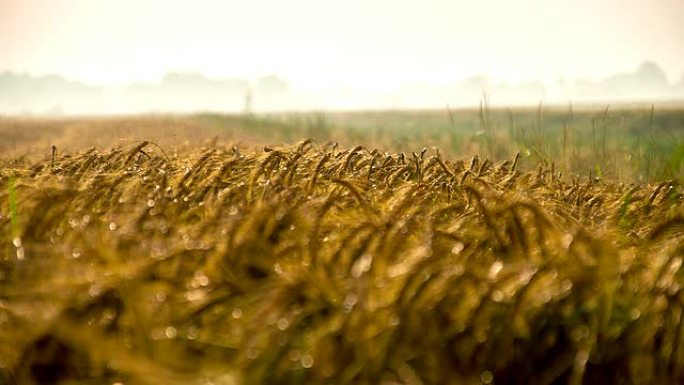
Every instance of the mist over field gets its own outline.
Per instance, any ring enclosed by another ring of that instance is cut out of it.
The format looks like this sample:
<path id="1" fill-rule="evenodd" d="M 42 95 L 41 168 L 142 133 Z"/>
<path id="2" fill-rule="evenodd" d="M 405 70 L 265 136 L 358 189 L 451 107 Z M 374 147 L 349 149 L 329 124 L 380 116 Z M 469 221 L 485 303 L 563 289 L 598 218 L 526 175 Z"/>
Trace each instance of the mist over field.
<path id="1" fill-rule="evenodd" d="M 55 75 L 36 76 L 8 71 L 0 74 L 0 113 L 9 114 L 67 115 L 74 114 L 115 114 L 161 112 L 195 112 L 202 111 L 225 112 L 253 112 L 371 109 L 413 109 L 455 107 L 475 107 L 485 95 L 489 103 L 500 106 L 528 106 L 540 104 L 597 104 L 601 105 L 627 103 L 659 104 L 684 102 L 684 78 L 678 81 L 670 81 L 660 66 L 653 62 L 643 62 L 634 71 L 596 80 L 577 79 L 546 82 L 536 80 L 516 83 L 497 82 L 484 75 L 474 76 L 449 84 L 408 83 L 382 89 L 366 90 L 352 86 L 330 87 L 318 90 L 307 90 L 276 75 L 265 75 L 255 79 L 239 78 L 216 78 L 193 72 L 181 73 L 168 73 L 157 82 L 135 83 L 118 86 L 97 86 Z"/>

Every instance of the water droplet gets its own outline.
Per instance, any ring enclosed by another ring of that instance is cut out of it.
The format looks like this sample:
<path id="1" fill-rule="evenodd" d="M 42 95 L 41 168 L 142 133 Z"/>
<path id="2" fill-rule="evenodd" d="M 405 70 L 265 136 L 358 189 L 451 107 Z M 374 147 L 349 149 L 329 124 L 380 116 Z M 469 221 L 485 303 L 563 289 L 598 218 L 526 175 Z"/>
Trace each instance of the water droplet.
<path id="1" fill-rule="evenodd" d="M 280 264 L 279 263 L 275 263 L 277 264 L 274 264 L 273 268 L 276 274 L 281 275 L 283 274 L 283 270 Z"/>
<path id="2" fill-rule="evenodd" d="M 184 294 L 185 299 L 192 302 L 193 301 L 199 301 L 205 298 L 207 296 L 206 295 L 205 291 L 201 289 L 199 289 L 195 290 L 189 291 Z"/>
<path id="3" fill-rule="evenodd" d="M 156 202 L 152 199 L 149 199 L 147 202 L 147 206 L 151 208 L 152 207 L 154 207 L 155 203 Z"/>
<path id="4" fill-rule="evenodd" d="M 158 291 L 155 295 L 155 298 L 157 302 L 163 302 L 165 301 L 167 297 L 166 293 L 162 291 Z"/>
<path id="5" fill-rule="evenodd" d="M 573 238 L 571 234 L 567 234 L 563 236 L 561 240 L 561 245 L 566 249 L 570 246 L 573 240 Z"/>
<path id="6" fill-rule="evenodd" d="M 454 246 L 452 247 L 451 252 L 454 254 L 459 254 L 464 248 L 464 244 L 461 242 L 456 242 Z"/>
<path id="7" fill-rule="evenodd" d="M 199 333 L 198 328 L 194 326 L 192 326 L 188 328 L 186 332 L 186 335 L 188 339 L 193 340 L 197 338 Z"/>
<path id="8" fill-rule="evenodd" d="M 640 319 L 640 310 L 636 308 L 634 308 L 630 311 L 630 315 L 632 319 L 633 320 L 637 320 L 639 317 Z"/>
<path id="9" fill-rule="evenodd" d="M 90 296 L 93 297 L 94 297 L 100 294 L 102 290 L 102 288 L 101 286 L 97 284 L 94 284 L 90 286 L 88 291 Z"/>
<path id="10" fill-rule="evenodd" d="M 192 279 L 191 285 L 193 288 L 204 287 L 209 285 L 210 281 L 208 277 L 201 271 L 196 271 L 194 274 L 193 281 Z"/>
<path id="11" fill-rule="evenodd" d="M 81 256 L 81 252 L 80 249 L 76 248 L 72 251 L 72 257 L 75 258 L 79 258 Z"/>
<path id="12" fill-rule="evenodd" d="M 116 230 L 118 226 L 117 225 L 116 223 L 112 222 L 110 222 L 109 225 L 109 230 L 114 231 Z"/>
<path id="13" fill-rule="evenodd" d="M 358 297 L 353 293 L 349 293 L 345 298 L 343 304 L 346 311 L 349 312 L 354 307 L 358 300 Z"/>
<path id="14" fill-rule="evenodd" d="M 568 279 L 566 279 L 561 282 L 561 291 L 564 293 L 568 292 L 572 289 L 573 285 L 571 281 Z"/>
<path id="15" fill-rule="evenodd" d="M 16 255 L 18 260 L 23 260 L 25 257 L 25 249 L 22 247 L 18 247 L 16 251 Z"/>
<path id="16" fill-rule="evenodd" d="M 241 309 L 236 307 L 235 309 L 234 307 L 231 314 L 234 319 L 240 319 L 242 315 L 242 311 Z"/>
<path id="17" fill-rule="evenodd" d="M 172 339 L 176 337 L 177 336 L 177 332 L 176 328 L 172 326 L 168 326 L 165 330 L 164 334 L 167 338 Z"/>
<path id="18" fill-rule="evenodd" d="M 496 278 L 502 269 L 503 267 L 503 262 L 499 260 L 496 260 L 491 266 L 488 273 L 488 278 L 492 280 Z"/>
<path id="19" fill-rule="evenodd" d="M 398 315 L 394 313 L 392 313 L 388 318 L 388 322 L 390 326 L 395 326 L 399 325 L 400 321 L 400 319 Z"/>
<path id="20" fill-rule="evenodd" d="M 280 331 L 284 331 L 289 327 L 290 323 L 290 321 L 285 317 L 281 317 L 277 322 L 277 327 Z"/>
<path id="21" fill-rule="evenodd" d="M 364 273 L 370 270 L 373 260 L 373 256 L 365 252 L 354 264 L 351 273 L 353 277 L 358 278 Z"/>
<path id="22" fill-rule="evenodd" d="M 295 362 L 300 360 L 301 358 L 301 354 L 298 350 L 294 349 L 293 349 L 289 351 L 288 355 L 291 361 Z"/>
<path id="23" fill-rule="evenodd" d="M 306 354 L 301 357 L 301 363 L 302 367 L 307 369 L 312 367 L 314 363 L 314 360 L 312 356 L 308 354 Z"/>
<path id="24" fill-rule="evenodd" d="M 493 381 L 494 377 L 491 371 L 486 370 L 482 372 L 480 378 L 482 383 L 485 384 L 491 384 Z"/>
<path id="25" fill-rule="evenodd" d="M 17 248 L 21 248 L 22 246 L 22 241 L 20 237 L 15 237 L 13 240 L 13 245 Z"/>
<path id="26" fill-rule="evenodd" d="M 492 300 L 497 303 L 503 301 L 504 297 L 504 293 L 503 292 L 499 290 L 496 290 L 492 292 Z"/>

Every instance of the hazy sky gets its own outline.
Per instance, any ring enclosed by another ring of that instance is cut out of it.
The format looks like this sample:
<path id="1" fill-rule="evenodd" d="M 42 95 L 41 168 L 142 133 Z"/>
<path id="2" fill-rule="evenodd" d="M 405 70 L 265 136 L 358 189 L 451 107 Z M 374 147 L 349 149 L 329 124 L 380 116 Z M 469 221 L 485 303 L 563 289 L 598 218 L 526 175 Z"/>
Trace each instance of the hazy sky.
<path id="1" fill-rule="evenodd" d="M 380 89 L 387 86 L 417 82 L 446 83 L 481 74 L 503 81 L 514 82 L 531 79 L 552 80 L 559 77 L 595 79 L 621 72 L 631 72 L 643 60 L 653 60 L 661 65 L 671 81 L 679 81 L 684 74 L 684 0 L 506 0 L 496 1 L 420 0 L 350 0 L 340 1 L 306 0 L 176 1 L 110 0 L 0 0 L 0 69 L 42 74 L 53 73 L 96 84 L 123 84 L 133 81 L 156 81 L 169 71 L 200 72 L 216 77 L 244 76 L 251 78 L 272 73 L 282 76 L 296 88 L 311 89 L 342 85 Z"/>

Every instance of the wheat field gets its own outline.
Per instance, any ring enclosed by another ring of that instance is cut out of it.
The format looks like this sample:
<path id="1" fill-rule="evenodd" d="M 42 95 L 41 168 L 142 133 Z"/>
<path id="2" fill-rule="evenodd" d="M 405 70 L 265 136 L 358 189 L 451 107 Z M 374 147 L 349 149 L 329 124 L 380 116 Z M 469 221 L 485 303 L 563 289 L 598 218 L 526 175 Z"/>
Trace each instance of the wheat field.
<path id="1" fill-rule="evenodd" d="M 94 147 L 68 151 L 62 130 L 35 132 L 46 122 L 18 122 L 3 130 L 24 135 L 0 163 L 0 383 L 37 384 L 300 384 L 671 384 L 684 382 L 684 190 L 677 177 L 645 184 L 563 173 L 550 161 L 523 170 L 520 155 L 502 159 L 445 154 L 434 148 L 400 152 L 308 139 L 277 144 L 254 138 L 221 137 L 195 142 L 153 132 L 158 122 L 137 118 L 131 125 L 150 128 L 134 140 L 116 141 L 105 123 L 90 120 L 69 133 L 72 144 L 88 129 L 99 130 Z M 186 139 L 200 132 L 191 126 L 182 128 Z"/>

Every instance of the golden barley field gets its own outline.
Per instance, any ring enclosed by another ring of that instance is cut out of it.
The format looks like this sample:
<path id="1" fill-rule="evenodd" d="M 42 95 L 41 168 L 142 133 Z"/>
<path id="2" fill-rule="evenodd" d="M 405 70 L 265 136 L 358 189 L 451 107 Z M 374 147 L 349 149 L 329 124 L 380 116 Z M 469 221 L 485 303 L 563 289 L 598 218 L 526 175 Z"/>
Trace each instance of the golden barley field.
<path id="1" fill-rule="evenodd" d="M 197 119 L 134 117 L 126 120 L 86 119 L 68 123 L 27 119 L 1 120 L 0 193 L 0 384 L 671 384 L 684 382 L 684 190 L 677 176 L 642 182 L 561 171 L 559 162 L 532 162 L 524 153 L 497 158 L 415 146 L 415 151 L 375 147 L 370 140 L 327 141 L 323 139 L 272 140 L 199 125 Z"/>

